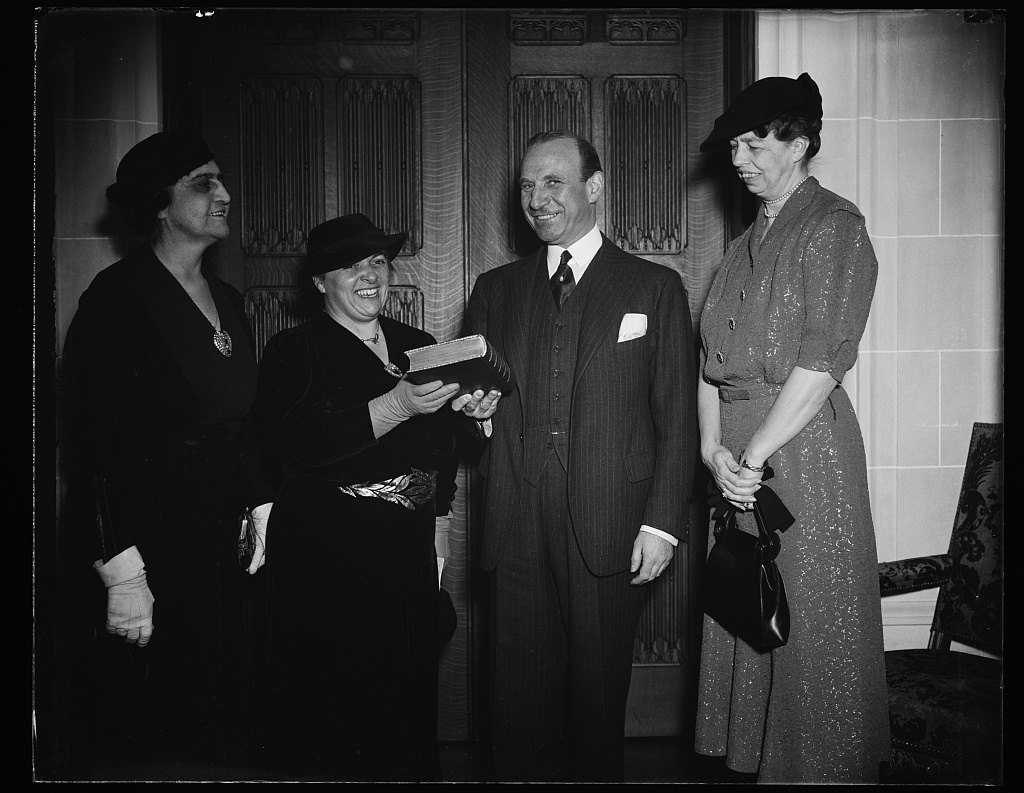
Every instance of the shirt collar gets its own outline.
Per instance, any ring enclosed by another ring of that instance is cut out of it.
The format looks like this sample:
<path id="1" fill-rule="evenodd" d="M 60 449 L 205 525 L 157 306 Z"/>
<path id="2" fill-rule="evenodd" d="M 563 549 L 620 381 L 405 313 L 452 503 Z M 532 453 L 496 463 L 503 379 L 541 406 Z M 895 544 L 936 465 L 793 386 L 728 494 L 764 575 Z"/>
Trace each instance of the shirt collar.
<path id="1" fill-rule="evenodd" d="M 558 266 L 563 250 L 570 250 L 572 257 L 569 264 L 577 284 L 604 241 L 599 228 L 595 225 L 587 234 L 567 248 L 551 244 L 547 248 L 547 264 L 549 277 L 553 275 Z"/>

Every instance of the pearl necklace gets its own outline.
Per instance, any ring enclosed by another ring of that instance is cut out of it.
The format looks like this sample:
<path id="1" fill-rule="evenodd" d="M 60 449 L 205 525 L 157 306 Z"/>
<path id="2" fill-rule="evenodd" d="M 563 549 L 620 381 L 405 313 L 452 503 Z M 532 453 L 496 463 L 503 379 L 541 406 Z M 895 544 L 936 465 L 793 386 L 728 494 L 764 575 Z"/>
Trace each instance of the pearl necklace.
<path id="1" fill-rule="evenodd" d="M 783 201 L 795 192 L 809 176 L 805 176 L 801 181 L 796 184 L 793 188 L 781 196 L 775 199 L 767 200 L 763 201 L 763 206 L 765 217 L 771 219 L 778 217 L 779 213 L 769 214 L 767 207 L 769 205 L 778 203 Z"/>

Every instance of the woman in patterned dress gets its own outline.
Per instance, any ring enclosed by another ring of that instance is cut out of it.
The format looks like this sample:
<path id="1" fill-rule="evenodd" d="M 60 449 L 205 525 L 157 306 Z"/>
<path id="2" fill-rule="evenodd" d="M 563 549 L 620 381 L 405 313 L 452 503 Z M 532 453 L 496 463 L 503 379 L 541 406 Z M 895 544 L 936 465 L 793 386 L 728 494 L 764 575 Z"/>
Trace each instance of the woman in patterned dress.
<path id="1" fill-rule="evenodd" d="M 820 147 L 822 100 L 815 82 L 804 73 L 797 79 L 767 77 L 746 88 L 717 120 L 701 151 L 729 143 L 733 167 L 748 190 L 763 201 L 756 220 L 729 248 L 712 287 L 701 320 L 702 356 L 698 395 L 702 458 L 724 498 L 738 509 L 738 528 L 757 534 L 750 506 L 769 463 L 775 475 L 770 484 L 797 519 L 783 536 L 778 563 L 787 586 L 792 630 L 787 645 L 762 654 L 707 616 L 704 624 L 695 751 L 723 758 L 731 770 L 758 775 L 759 783 L 852 783 L 877 781 L 880 762 L 889 760 L 889 731 L 877 560 L 862 434 L 841 380 L 854 363 L 875 287 L 877 264 L 861 213 L 852 203 L 824 188 L 808 172 L 808 163 Z"/>

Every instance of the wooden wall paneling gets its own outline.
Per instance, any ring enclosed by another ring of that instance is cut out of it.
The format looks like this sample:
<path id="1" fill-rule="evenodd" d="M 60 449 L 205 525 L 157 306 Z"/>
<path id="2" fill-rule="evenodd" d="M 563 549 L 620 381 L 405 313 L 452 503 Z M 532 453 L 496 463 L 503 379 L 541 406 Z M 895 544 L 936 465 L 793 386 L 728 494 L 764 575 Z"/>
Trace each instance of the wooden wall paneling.
<path id="1" fill-rule="evenodd" d="M 465 291 L 467 298 L 478 275 L 513 260 L 516 256 L 509 244 L 508 222 L 512 189 L 508 181 L 509 134 L 508 119 L 508 88 L 511 72 L 506 13 L 491 11 L 466 11 L 465 16 L 465 163 L 467 252 Z M 465 512 L 472 530 L 467 533 L 467 574 L 469 594 L 466 641 L 469 654 L 469 738 L 484 741 L 488 734 L 488 696 L 490 667 L 487 649 L 490 609 L 490 576 L 479 567 L 473 531 L 480 530 L 482 481 L 475 471 L 482 445 L 467 441 L 463 448 L 466 467 Z M 519 207 L 517 192 L 513 206 Z M 462 639 L 457 633 L 452 642 Z"/>
<path id="2" fill-rule="evenodd" d="M 420 285 L 425 295 L 425 328 L 441 341 L 454 338 L 461 328 L 464 303 L 465 232 L 462 167 L 463 95 L 461 14 L 438 11 L 430 12 L 417 44 L 416 72 L 422 85 L 422 202 L 423 242 L 410 281 Z"/>
<path id="3" fill-rule="evenodd" d="M 415 260 L 408 263 L 424 295 L 425 328 L 440 341 L 458 337 L 465 307 L 466 235 L 464 214 L 466 203 L 463 169 L 463 45 L 462 15 L 458 12 L 432 10 L 417 42 L 416 72 L 422 85 L 422 146 L 423 244 Z M 438 735 L 441 740 L 467 740 L 471 737 L 470 718 L 472 677 L 470 671 L 472 648 L 469 626 L 470 592 L 469 532 L 466 466 L 459 470 L 449 542 L 450 555 L 443 574 L 443 584 L 453 600 L 458 617 L 457 633 L 441 651 L 439 676 Z"/>
<path id="4" fill-rule="evenodd" d="M 737 181 L 731 173 L 715 164 L 712 157 L 699 151 L 699 145 L 711 131 L 714 121 L 724 110 L 723 81 L 723 13 L 719 11 L 688 11 L 688 30 L 686 44 L 683 48 L 683 74 L 687 82 L 687 133 L 685 142 L 688 203 L 688 243 L 683 252 L 681 272 L 689 297 L 691 317 L 696 329 L 710 287 L 722 259 L 727 241 L 725 209 Z"/>
<path id="5" fill-rule="evenodd" d="M 685 123 L 685 83 L 677 76 L 652 76 L 626 77 L 612 76 L 604 82 L 605 128 L 606 150 L 603 163 L 606 174 L 616 188 L 605 196 L 605 234 L 619 247 L 636 254 L 680 254 L 686 242 Z"/>
<path id="6" fill-rule="evenodd" d="M 324 217 L 323 162 L 323 88 L 320 80 L 314 77 L 292 76 L 255 76 L 242 79 L 239 90 L 240 124 L 239 220 L 242 250 L 248 255 L 297 257 L 304 254 L 307 232 Z"/>
<path id="7" fill-rule="evenodd" d="M 338 156 L 338 215 L 363 213 L 388 234 L 404 232 L 408 235 L 399 256 L 412 256 L 422 247 L 421 170 L 422 157 L 420 128 L 421 106 L 419 81 L 412 76 L 368 75 L 347 75 L 338 81 L 338 123 L 336 144 Z"/>

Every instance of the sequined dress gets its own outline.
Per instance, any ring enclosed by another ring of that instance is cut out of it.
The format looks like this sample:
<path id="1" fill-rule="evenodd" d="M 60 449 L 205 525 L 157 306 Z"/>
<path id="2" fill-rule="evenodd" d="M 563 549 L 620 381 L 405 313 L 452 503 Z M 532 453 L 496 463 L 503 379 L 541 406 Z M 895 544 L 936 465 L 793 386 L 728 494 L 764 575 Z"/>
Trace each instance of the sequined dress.
<path id="1" fill-rule="evenodd" d="M 761 783 L 877 782 L 879 762 L 889 760 L 889 732 L 877 559 L 861 430 L 849 398 L 840 385 L 815 417 L 797 436 L 769 458 L 776 475 L 770 484 L 797 519 L 782 536 L 782 552 L 777 560 L 785 580 L 791 614 L 791 632 L 788 645 L 762 655 L 706 616 L 704 622 L 695 749 L 701 754 L 726 757 L 730 769 L 757 774 Z M 709 382 L 748 389 L 751 398 L 720 402 L 723 443 L 738 458 L 775 399 L 794 366 L 831 373 L 838 383 L 855 361 L 874 290 L 878 266 L 858 208 L 809 179 L 790 197 L 761 245 L 766 219 L 762 214 L 730 248 L 710 292 L 701 320 L 703 377 Z M 752 514 L 739 515 L 740 529 L 757 534 Z"/>

